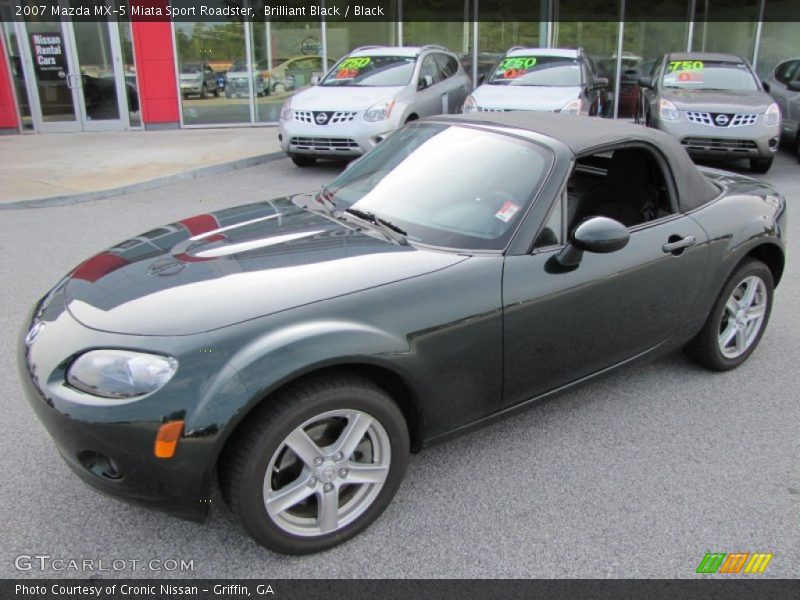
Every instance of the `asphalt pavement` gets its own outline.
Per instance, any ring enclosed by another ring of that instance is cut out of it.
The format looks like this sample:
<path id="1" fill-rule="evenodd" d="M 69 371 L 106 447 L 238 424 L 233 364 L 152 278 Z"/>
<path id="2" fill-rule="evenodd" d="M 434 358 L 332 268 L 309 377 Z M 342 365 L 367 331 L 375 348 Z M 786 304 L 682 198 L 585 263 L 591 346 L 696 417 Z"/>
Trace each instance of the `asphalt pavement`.
<path id="1" fill-rule="evenodd" d="M 22 395 L 16 368 L 16 337 L 28 308 L 72 267 L 85 258 L 135 234 L 187 216 L 293 192 L 313 190 L 338 174 L 341 164 L 299 169 L 286 159 L 218 175 L 177 182 L 164 188 L 70 206 L 0 212 L 0 381 L 4 387 L 0 441 L 0 577 L 224 577 L 235 578 L 402 577 L 691 577 L 706 552 L 773 552 L 766 574 L 748 577 L 799 577 L 800 557 L 800 322 L 795 313 L 800 290 L 795 208 L 800 202 L 800 163 L 784 151 L 766 178 L 785 193 L 789 202 L 789 246 L 786 273 L 777 291 L 771 321 L 757 351 L 740 369 L 722 374 L 706 372 L 678 354 L 622 371 L 488 427 L 428 449 L 412 458 L 403 485 L 387 511 L 371 528 L 347 544 L 313 557 L 283 557 L 265 550 L 249 539 L 217 497 L 206 524 L 187 522 L 100 495 L 82 484 L 60 459 L 51 440 Z M 105 567 L 128 565 L 119 571 L 78 571 L 51 559 L 103 561 Z M 193 570 L 171 570 L 171 560 L 191 562 Z M 140 570 L 150 560 L 161 560 L 161 570 Z M 25 559 L 38 554 L 50 559 Z"/>

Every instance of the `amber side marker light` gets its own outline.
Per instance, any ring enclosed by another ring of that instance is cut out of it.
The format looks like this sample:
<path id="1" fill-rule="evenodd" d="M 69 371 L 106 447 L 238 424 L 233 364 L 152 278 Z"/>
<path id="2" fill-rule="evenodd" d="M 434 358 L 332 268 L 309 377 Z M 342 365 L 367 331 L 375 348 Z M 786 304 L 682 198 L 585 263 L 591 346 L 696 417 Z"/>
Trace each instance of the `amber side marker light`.
<path id="1" fill-rule="evenodd" d="M 172 458 L 176 451 L 178 442 L 183 430 L 184 424 L 184 420 L 168 422 L 164 424 L 160 427 L 156 437 L 154 448 L 154 453 L 157 458 Z"/>

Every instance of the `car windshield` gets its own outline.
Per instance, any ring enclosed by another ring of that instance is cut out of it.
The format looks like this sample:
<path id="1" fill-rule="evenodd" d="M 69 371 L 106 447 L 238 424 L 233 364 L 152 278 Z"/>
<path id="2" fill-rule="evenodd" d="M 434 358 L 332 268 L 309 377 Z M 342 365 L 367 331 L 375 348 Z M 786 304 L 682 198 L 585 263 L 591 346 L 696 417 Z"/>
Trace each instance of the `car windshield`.
<path id="1" fill-rule="evenodd" d="M 416 61 L 414 57 L 402 56 L 364 56 L 360 57 L 348 57 L 337 64 L 335 68 L 323 79 L 321 86 L 354 86 L 359 87 L 396 86 L 405 86 L 410 82 Z"/>
<path id="2" fill-rule="evenodd" d="M 195 74 L 202 73 L 202 65 L 195 63 L 184 64 L 181 70 L 181 73 L 186 74 Z"/>
<path id="3" fill-rule="evenodd" d="M 669 61 L 663 79 L 663 86 L 667 88 L 702 90 L 752 91 L 758 90 L 758 85 L 753 75 L 744 63 L 716 61 L 687 60 L 683 61 Z"/>
<path id="4" fill-rule="evenodd" d="M 348 210 L 369 213 L 407 233 L 408 241 L 449 248 L 499 250 L 505 247 L 552 164 L 552 153 L 545 147 L 507 135 L 467 126 L 436 124 L 413 124 L 391 135 L 320 192 L 317 200 L 340 211 Z"/>
<path id="5" fill-rule="evenodd" d="M 580 86 L 582 80 L 579 60 L 575 58 L 552 56 L 543 56 L 527 55 L 523 56 L 506 57 L 497 66 L 488 81 L 489 84 L 498 85 L 547 86 L 554 87 L 571 87 Z"/>

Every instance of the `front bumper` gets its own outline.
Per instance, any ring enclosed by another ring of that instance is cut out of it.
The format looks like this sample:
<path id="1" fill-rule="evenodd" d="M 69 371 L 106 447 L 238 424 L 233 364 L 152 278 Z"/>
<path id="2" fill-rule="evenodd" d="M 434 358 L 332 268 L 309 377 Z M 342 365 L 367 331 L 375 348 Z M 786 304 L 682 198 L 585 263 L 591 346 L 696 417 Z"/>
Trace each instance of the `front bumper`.
<path id="1" fill-rule="evenodd" d="M 247 395 L 234 373 L 221 395 L 214 380 L 230 369 L 211 362 L 200 364 L 191 355 L 203 356 L 195 347 L 207 341 L 205 334 L 183 338 L 146 338 L 108 333 L 90 329 L 77 322 L 63 306 L 63 297 L 60 293 L 44 311 L 38 311 L 37 316 L 45 325 L 32 343 L 25 341 L 26 326 L 19 343 L 18 364 L 24 392 L 36 414 L 52 437 L 60 454 L 70 468 L 85 482 L 99 491 L 192 520 L 204 520 L 209 508 L 209 493 L 222 432 L 231 416 L 218 411 L 209 415 L 209 403 L 230 401 L 231 409 Z M 65 384 L 65 373 L 71 359 L 87 349 L 104 347 L 163 352 L 178 357 L 180 365 L 175 377 L 161 390 L 133 401 L 104 400 L 78 391 Z M 165 421 L 185 420 L 185 430 L 172 459 L 155 458 L 154 447 L 157 431 Z"/>
<path id="2" fill-rule="evenodd" d="M 198 94 L 202 93 L 202 82 L 200 83 L 181 83 L 181 90 L 182 94 Z"/>
<path id="3" fill-rule="evenodd" d="M 759 115 L 757 124 L 732 127 L 720 127 L 689 122 L 686 117 L 685 111 L 681 111 L 681 118 L 671 122 L 654 116 L 651 123 L 654 127 L 672 135 L 678 139 L 691 156 L 730 159 L 768 158 L 777 153 L 780 125 L 766 126 L 760 123 L 763 117 Z"/>
<path id="4" fill-rule="evenodd" d="M 356 112 L 351 120 L 321 125 L 300 121 L 294 112 L 291 120 L 280 120 L 279 127 L 282 151 L 290 155 L 304 155 L 322 157 L 354 157 L 362 155 L 373 148 L 399 125 L 391 119 L 371 123 L 364 120 L 362 112 Z"/>

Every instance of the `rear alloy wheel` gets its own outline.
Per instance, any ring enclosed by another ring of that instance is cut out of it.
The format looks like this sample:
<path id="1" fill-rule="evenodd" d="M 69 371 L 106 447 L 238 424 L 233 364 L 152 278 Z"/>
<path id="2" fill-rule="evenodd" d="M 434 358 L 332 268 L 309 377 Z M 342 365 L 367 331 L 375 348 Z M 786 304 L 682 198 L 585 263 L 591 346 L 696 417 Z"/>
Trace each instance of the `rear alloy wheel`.
<path id="1" fill-rule="evenodd" d="M 223 492 L 247 531 L 255 540 L 269 549 L 289 554 L 307 554 L 328 549 L 356 535 L 376 519 L 390 502 L 401 482 L 409 451 L 408 431 L 402 414 L 388 395 L 369 381 L 354 377 L 338 376 L 313 381 L 282 394 L 256 414 L 237 438 L 237 443 L 223 458 L 221 476 Z"/>
<path id="2" fill-rule="evenodd" d="M 767 173 L 771 167 L 773 160 L 772 156 L 767 158 L 750 159 L 750 167 L 753 172 L 761 174 Z"/>
<path id="3" fill-rule="evenodd" d="M 303 167 L 309 167 L 313 166 L 316 162 L 316 158 L 307 156 L 299 155 L 294 155 L 290 157 L 296 166 Z"/>
<path id="4" fill-rule="evenodd" d="M 724 371 L 734 368 L 746 360 L 757 346 L 765 329 L 770 316 L 774 287 L 772 273 L 766 265 L 758 260 L 751 259 L 746 261 L 735 271 L 722 291 L 703 329 L 686 347 L 686 353 L 708 369 Z"/>

